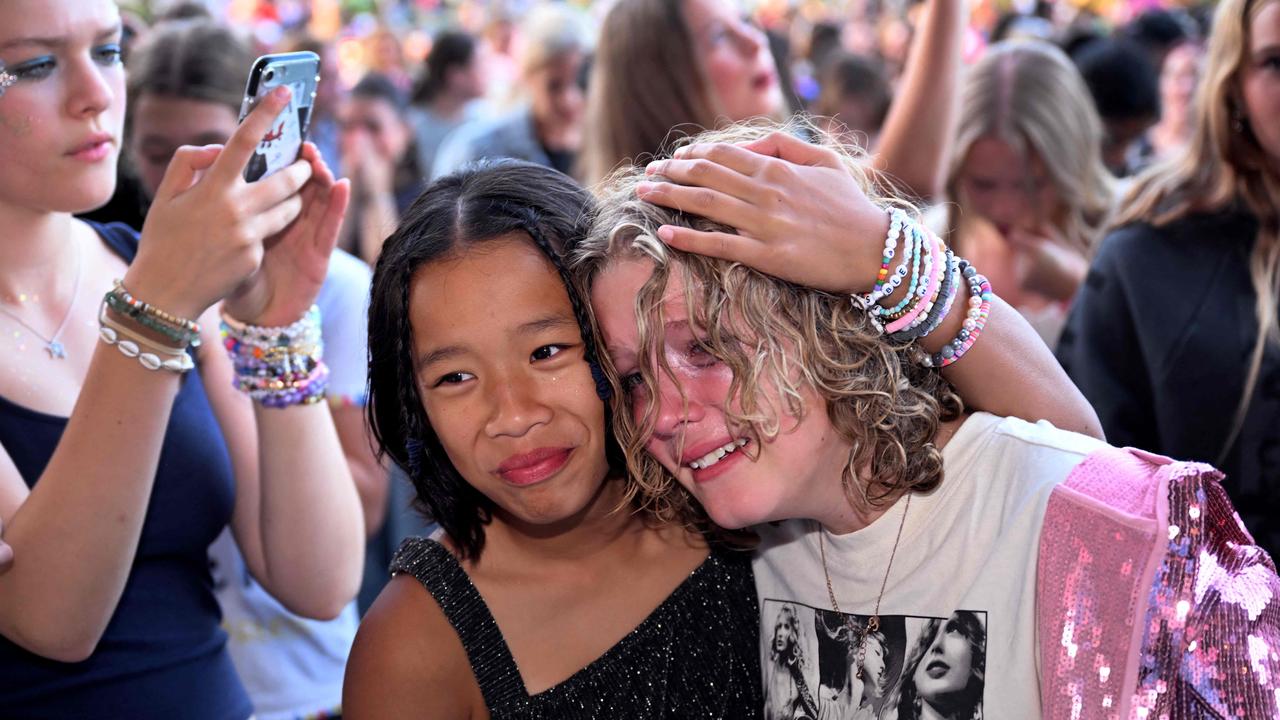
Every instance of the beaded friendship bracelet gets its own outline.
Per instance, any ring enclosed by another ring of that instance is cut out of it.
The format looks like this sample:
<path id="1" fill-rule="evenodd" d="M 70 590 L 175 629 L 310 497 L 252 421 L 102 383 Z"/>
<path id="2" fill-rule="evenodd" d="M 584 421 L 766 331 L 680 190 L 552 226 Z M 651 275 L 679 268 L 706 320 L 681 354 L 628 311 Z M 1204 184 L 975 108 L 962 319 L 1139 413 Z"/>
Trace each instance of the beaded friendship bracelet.
<path id="1" fill-rule="evenodd" d="M 222 313 L 221 336 L 236 373 L 234 386 L 265 407 L 281 408 L 296 405 L 317 403 L 325 398 L 329 372 L 322 360 L 323 349 L 319 309 L 314 305 L 297 321 L 284 327 L 263 327 L 246 325 Z"/>
<path id="2" fill-rule="evenodd" d="M 961 262 L 961 272 L 969 286 L 968 310 L 961 329 L 953 340 L 943 346 L 939 352 L 925 356 L 921 363 L 928 367 L 946 367 L 960 359 L 974 344 L 984 328 L 989 315 L 993 294 L 989 281 L 965 261 Z"/>
<path id="3" fill-rule="evenodd" d="M 853 296 L 854 303 L 866 311 L 869 321 L 893 341 L 910 342 L 926 337 L 941 327 L 958 297 L 967 297 L 966 317 L 957 336 L 932 355 L 918 350 L 919 361 L 926 367 L 945 367 L 957 361 L 972 347 L 985 326 L 994 296 L 989 282 L 968 263 L 949 250 L 941 240 L 911 220 L 900 209 L 890 210 L 891 221 L 876 285 L 870 293 Z M 905 281 L 907 288 L 902 299 L 890 308 L 879 304 Z M 888 266 L 896 255 L 899 236 L 903 239 L 899 266 L 891 273 Z"/>
<path id="4" fill-rule="evenodd" d="M 200 345 L 201 326 L 196 322 L 175 316 L 136 298 L 126 289 L 121 280 L 116 279 L 112 290 L 105 297 L 106 304 L 113 310 L 136 321 L 143 326 L 161 333 L 184 347 L 195 347 Z"/>

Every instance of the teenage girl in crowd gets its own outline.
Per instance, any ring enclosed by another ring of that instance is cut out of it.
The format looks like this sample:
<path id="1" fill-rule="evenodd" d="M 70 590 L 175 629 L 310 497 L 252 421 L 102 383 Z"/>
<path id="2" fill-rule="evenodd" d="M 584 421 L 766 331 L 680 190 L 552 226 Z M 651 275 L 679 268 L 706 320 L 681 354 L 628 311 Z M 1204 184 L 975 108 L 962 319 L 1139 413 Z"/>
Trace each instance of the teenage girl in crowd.
<path id="1" fill-rule="evenodd" d="M 594 368 L 595 350 L 584 304 L 567 288 L 558 253 L 564 241 L 584 236 L 593 206 L 586 192 L 549 168 L 508 161 L 442 178 L 426 190 L 386 245 L 375 274 L 370 320 L 370 420 L 383 451 L 408 470 L 422 506 L 444 529 L 438 539 L 409 540 L 393 565 L 395 576 L 362 623 L 348 668 L 343 711 L 349 718 L 399 717 L 429 712 L 432 717 L 531 717 L 752 718 L 760 713 L 757 611 L 746 555 L 725 550 L 724 542 L 636 507 L 606 424 L 608 387 Z M 995 331 L 985 361 L 992 374 L 973 372 L 955 379 L 981 407 L 1048 417 L 1073 427 L 1089 427 L 1093 415 L 1045 350 L 1034 351 L 1034 333 L 1005 307 L 996 314 L 1011 319 Z M 876 246 L 875 266 L 884 228 L 859 234 Z M 849 226 L 867 230 L 865 217 Z"/>
<path id="2" fill-rule="evenodd" d="M 766 707 L 801 705 L 813 716 L 813 691 L 834 675 L 867 673 L 870 630 L 887 634 L 896 689 L 877 710 L 881 717 L 1088 717 L 1135 712 L 1178 717 L 1208 708 L 1222 716 L 1275 717 L 1278 659 L 1265 650 L 1280 641 L 1280 578 L 1237 521 L 1213 470 L 1107 446 L 1093 438 L 982 412 L 966 414 L 933 367 L 965 368 L 1001 321 L 989 282 L 908 217 L 887 213 L 865 195 L 872 183 L 849 157 L 778 131 L 760 139 L 758 131 L 726 136 L 749 144 L 702 143 L 610 183 L 588 240 L 570 249 L 571 270 L 589 294 L 607 352 L 605 370 L 623 396 L 612 414 L 634 479 L 648 504 L 674 519 L 756 529 L 762 538 L 754 566 L 763 627 L 785 607 L 811 617 L 820 610 L 845 615 L 856 643 L 852 654 L 830 653 L 793 672 L 797 698 L 766 696 Z M 1003 352 L 991 363 L 965 372 L 996 373 L 1019 360 Z M 883 234 L 880 249 L 850 229 L 875 227 Z M 705 218 L 666 209 L 689 206 L 696 195 Z M 1033 339 L 1016 351 L 1031 357 L 1046 351 Z M 729 260 L 693 255 L 675 248 L 714 253 Z M 761 638 L 761 658 L 767 657 L 773 638 Z"/>
<path id="3" fill-rule="evenodd" d="M 322 397 L 324 372 L 315 317 L 307 313 L 324 276 L 348 193 L 308 146 L 303 160 L 256 184 L 245 184 L 241 172 L 287 98 L 272 94 L 232 136 L 226 145 L 179 149 L 157 193 L 141 240 L 124 226 L 87 226 L 70 215 L 102 204 L 112 193 L 124 116 L 125 76 L 119 61 L 120 18 L 111 0 L 13 0 L 0 5 L 0 227 L 0 322 L 6 323 L 0 371 L 0 516 L 17 560 L 0 581 L 0 708 L 16 717 L 247 718 L 253 711 L 226 652 L 208 568 L 207 547 L 229 522 L 254 576 L 290 609 L 308 617 L 331 618 L 353 597 L 359 581 L 362 526 L 355 489 L 327 408 L 310 401 Z M 283 335 L 288 360 L 310 371 L 305 379 L 285 375 L 279 362 L 256 362 L 246 357 L 265 335 Z M 233 363 L 218 335 L 218 315 L 205 311 L 221 300 L 237 362 Z M 233 379 L 250 391 L 256 403 L 232 386 Z"/>
<path id="4" fill-rule="evenodd" d="M 497 119 L 466 124 L 451 133 L 439 147 L 429 175 L 436 179 L 457 170 L 469 162 L 486 158 L 515 158 L 548 166 L 567 173 L 573 168 L 582 145 L 585 99 L 584 90 L 585 66 L 590 48 L 589 34 L 577 9 L 559 4 L 544 4 L 537 7 L 522 21 L 518 87 L 522 89 L 515 98 L 521 103 L 516 110 Z"/>
<path id="5" fill-rule="evenodd" d="M 127 145 L 148 197 L 153 197 L 176 150 L 181 146 L 224 143 L 235 131 L 244 85 L 242 76 L 255 59 L 249 47 L 229 28 L 212 20 L 162 23 L 153 30 L 131 58 L 127 82 L 129 101 Z M 230 654 L 261 720 L 302 717 L 321 711 L 333 712 L 340 704 L 343 671 L 359 617 L 353 602 L 334 620 L 321 623 L 291 614 L 250 576 L 230 531 L 224 531 L 210 549 L 217 598 L 228 630 Z M 315 304 L 320 308 L 326 365 L 329 369 L 327 396 L 335 427 L 360 497 L 367 532 L 376 531 L 386 507 L 387 474 L 374 457 L 362 417 L 367 358 L 365 316 L 370 280 L 369 267 L 342 250 L 334 250 Z"/>
<path id="6" fill-rule="evenodd" d="M 471 35 L 460 31 L 443 31 L 435 37 L 421 69 L 422 75 L 416 82 L 409 114 L 410 124 L 414 131 L 418 165 L 425 174 L 431 171 L 438 148 L 451 131 L 477 116 L 478 102 L 485 94 L 485 79 L 476 41 Z"/>
<path id="7" fill-rule="evenodd" d="M 1280 331 L 1276 322 L 1280 301 L 1280 69 L 1280 3 L 1273 0 L 1225 0 L 1217 5 L 1204 69 L 1194 108 L 1195 132 L 1183 152 L 1138 177 L 1124 204 L 1114 229 L 1103 242 L 1068 323 L 1058 357 L 1098 411 L 1112 443 L 1213 462 L 1226 472 L 1226 483 L 1249 528 L 1271 554 L 1280 550 Z"/>
<path id="8" fill-rule="evenodd" d="M 1110 214 L 1113 201 L 1113 182 L 1101 159 L 1102 126 L 1079 72 L 1063 52 L 1042 41 L 1010 41 L 994 45 L 966 74 L 956 145 L 947 184 L 947 197 L 952 200 L 947 220 L 952 248 L 981 268 L 1006 301 L 1023 313 L 1051 347 L 1056 344 L 1072 298 L 1088 270 L 1088 255 Z"/>
<path id="9" fill-rule="evenodd" d="M 743 18 L 738 7 L 727 0 L 621 0 L 613 5 L 602 23 L 589 92 L 583 154 L 578 175 L 587 183 L 597 183 L 622 162 L 641 163 L 670 147 L 672 139 L 724 124 L 759 118 L 783 119 L 787 108 L 779 85 L 779 71 L 762 30 Z M 922 19 L 898 93 L 884 121 L 872 162 L 888 174 L 895 187 L 922 198 L 936 197 L 941 190 L 958 97 L 960 56 L 967 4 L 959 0 L 930 0 Z"/>

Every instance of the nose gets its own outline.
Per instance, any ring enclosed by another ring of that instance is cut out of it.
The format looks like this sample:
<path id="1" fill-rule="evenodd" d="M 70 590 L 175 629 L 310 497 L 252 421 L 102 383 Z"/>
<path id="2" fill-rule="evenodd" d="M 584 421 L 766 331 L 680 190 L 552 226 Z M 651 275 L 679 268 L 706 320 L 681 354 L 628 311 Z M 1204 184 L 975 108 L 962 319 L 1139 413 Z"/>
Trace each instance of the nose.
<path id="1" fill-rule="evenodd" d="M 702 402 L 687 391 L 682 392 L 682 387 L 664 372 L 659 372 L 657 380 L 658 384 L 655 412 L 655 436 L 663 441 L 675 438 L 683 429 L 685 425 L 698 422 L 704 418 L 706 409 Z"/>
<path id="2" fill-rule="evenodd" d="M 744 57 L 753 58 L 759 52 L 765 41 L 762 31 L 754 25 L 748 22 L 742 21 L 737 24 L 734 33 L 736 47 Z"/>
<path id="3" fill-rule="evenodd" d="M 68 88 L 68 110 L 73 117 L 82 118 L 92 118 L 107 110 L 116 99 L 116 91 L 106 74 L 117 70 L 116 66 L 102 67 L 86 57 L 70 63 L 68 70 L 70 77 Z"/>
<path id="4" fill-rule="evenodd" d="M 498 378 L 490 386 L 488 395 L 491 411 L 485 426 L 485 432 L 490 438 L 503 437 L 521 437 L 538 426 L 547 424 L 552 418 L 552 410 L 542 398 L 538 388 L 529 379 L 509 378 Z"/>

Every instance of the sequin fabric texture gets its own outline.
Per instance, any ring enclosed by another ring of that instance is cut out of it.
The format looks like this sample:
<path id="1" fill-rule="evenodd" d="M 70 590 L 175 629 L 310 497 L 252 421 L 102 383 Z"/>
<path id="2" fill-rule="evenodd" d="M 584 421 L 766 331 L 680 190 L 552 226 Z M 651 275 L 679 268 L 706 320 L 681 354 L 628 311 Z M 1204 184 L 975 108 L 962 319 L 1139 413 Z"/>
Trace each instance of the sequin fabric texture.
<path id="1" fill-rule="evenodd" d="M 646 720 L 756 720 L 763 706 L 757 645 L 758 617 L 755 588 L 748 554 L 716 550 L 653 613 L 609 651 L 564 682 L 532 696 L 526 692 L 513 657 L 485 603 L 455 558 L 441 544 L 420 537 L 404 541 L 390 567 L 393 574 L 405 573 L 417 578 L 436 599 L 462 642 L 492 719 Z"/>
<path id="2" fill-rule="evenodd" d="M 1135 452 L 1108 449 L 1089 457 L 1051 498 L 1042 534 L 1038 583 L 1042 666 L 1042 701 L 1045 718 L 1171 720 L 1280 717 L 1280 583 L 1270 557 L 1252 543 L 1219 483 L 1221 475 L 1207 466 L 1175 462 Z"/>

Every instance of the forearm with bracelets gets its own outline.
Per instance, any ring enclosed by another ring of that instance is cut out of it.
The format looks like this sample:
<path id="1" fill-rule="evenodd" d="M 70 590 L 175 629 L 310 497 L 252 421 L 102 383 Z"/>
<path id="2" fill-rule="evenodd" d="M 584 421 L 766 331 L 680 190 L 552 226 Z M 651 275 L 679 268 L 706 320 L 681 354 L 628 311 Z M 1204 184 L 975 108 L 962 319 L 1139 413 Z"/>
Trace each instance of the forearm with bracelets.
<path id="1" fill-rule="evenodd" d="M 221 337 L 235 369 L 235 386 L 264 407 L 279 408 L 317 403 L 324 399 L 328 380 L 328 370 L 322 359 L 323 349 L 319 308 L 313 305 L 302 318 L 288 326 L 276 327 L 261 327 L 244 324 L 223 312 L 221 327 Z"/>
<path id="2" fill-rule="evenodd" d="M 162 370 L 182 374 L 195 367 L 188 349 L 199 346 L 201 328 L 198 323 L 169 313 L 133 296 L 120 280 L 116 280 L 112 290 L 105 295 L 99 313 L 99 335 L 102 342 L 115 347 L 125 356 L 136 359 L 146 369 L 155 371 Z"/>
<path id="3" fill-rule="evenodd" d="M 944 368 L 958 361 L 975 343 L 983 330 L 990 312 L 993 294 L 990 283 L 964 260 L 955 256 L 940 239 L 909 218 L 905 212 L 896 208 L 890 211 L 890 222 L 876 283 L 871 292 L 854 296 L 855 302 L 865 308 L 872 323 L 894 342 L 916 342 L 920 352 L 919 361 L 927 367 Z M 930 336 L 948 325 L 947 320 L 957 300 L 963 303 L 964 318 L 954 336 L 939 346 Z M 933 345 L 937 350 L 925 350 Z"/>
<path id="4" fill-rule="evenodd" d="M 222 313 L 221 337 L 235 369 L 235 387 L 266 407 L 280 408 L 319 402 L 325 398 L 328 370 L 322 359 L 320 310 L 313 306 L 302 318 L 286 327 L 264 327 L 248 325 Z M 176 316 L 133 296 L 118 279 L 112 290 L 105 295 L 99 315 L 101 341 L 116 347 L 123 355 L 135 358 L 147 369 L 184 373 L 195 367 L 188 350 L 200 345 L 201 326 L 194 321 Z"/>

